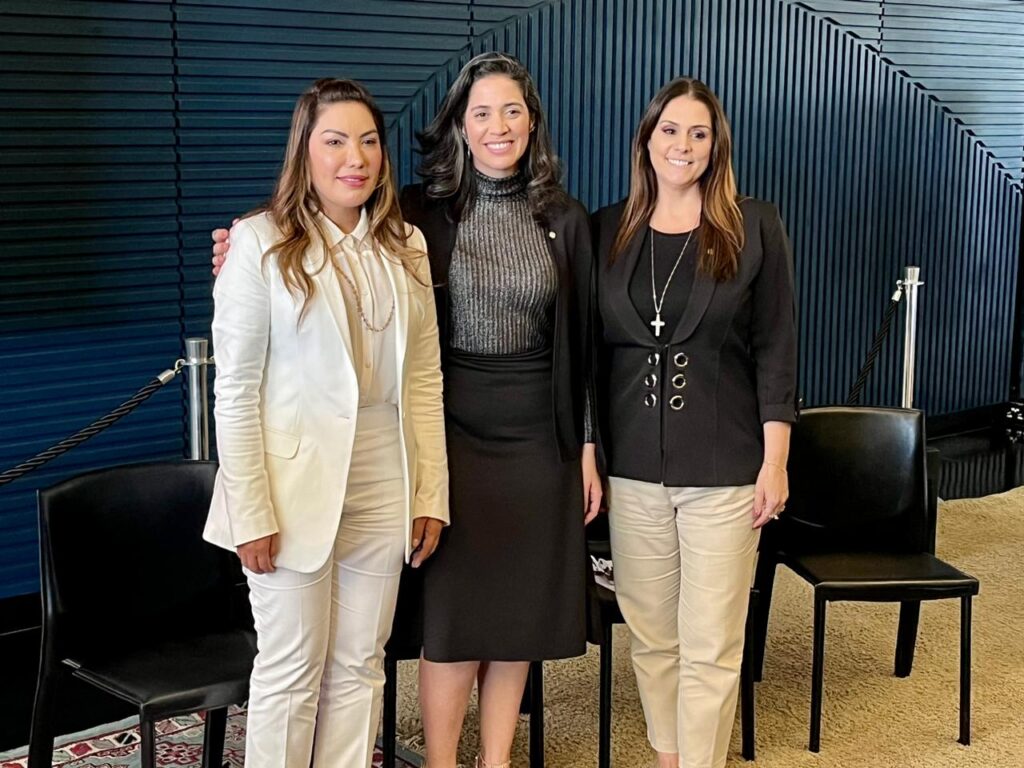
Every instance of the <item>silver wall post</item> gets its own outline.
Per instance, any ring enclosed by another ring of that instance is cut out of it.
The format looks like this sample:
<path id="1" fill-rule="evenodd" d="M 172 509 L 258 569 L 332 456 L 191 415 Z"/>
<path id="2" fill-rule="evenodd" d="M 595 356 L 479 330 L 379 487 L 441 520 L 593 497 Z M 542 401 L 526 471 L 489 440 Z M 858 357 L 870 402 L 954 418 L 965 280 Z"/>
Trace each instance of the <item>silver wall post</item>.
<path id="1" fill-rule="evenodd" d="M 210 456 L 209 445 L 207 366 L 212 361 L 208 357 L 208 340 L 204 338 L 187 338 L 185 342 L 186 350 L 185 366 L 188 371 L 189 419 L 189 459 L 194 460 L 208 460 Z"/>
<path id="2" fill-rule="evenodd" d="M 903 408 L 912 408 L 914 397 L 914 380 L 916 357 L 917 294 L 918 288 L 924 284 L 920 279 L 920 267 L 910 266 L 905 268 L 905 275 L 901 284 L 906 296 L 906 306 L 904 336 L 903 376 L 902 381 L 902 400 L 901 404 Z"/>

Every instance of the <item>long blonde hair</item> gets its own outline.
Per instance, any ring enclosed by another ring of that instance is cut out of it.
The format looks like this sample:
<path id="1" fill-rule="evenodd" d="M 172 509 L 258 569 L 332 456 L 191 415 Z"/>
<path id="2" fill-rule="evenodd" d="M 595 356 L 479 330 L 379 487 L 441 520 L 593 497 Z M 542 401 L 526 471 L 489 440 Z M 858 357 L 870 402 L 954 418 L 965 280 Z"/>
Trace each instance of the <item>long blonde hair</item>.
<path id="1" fill-rule="evenodd" d="M 384 118 L 367 89 L 354 80 L 326 78 L 317 81 L 299 97 L 293 112 L 290 131 L 282 168 L 270 201 L 251 213 L 267 212 L 281 234 L 281 238 L 267 249 L 264 258 L 275 257 L 286 286 L 303 299 L 303 315 L 315 293 L 315 284 L 303 265 L 304 255 L 316 236 L 323 248 L 323 260 L 314 274 L 328 265 L 330 257 L 330 238 L 320 218 L 321 203 L 313 185 L 310 171 L 308 145 L 313 128 L 322 109 L 328 105 L 343 102 L 359 102 L 370 111 L 378 133 L 382 154 L 382 162 L 377 185 L 365 204 L 368 215 L 373 250 L 379 256 L 396 258 L 413 278 L 422 285 L 414 261 L 426 257 L 425 253 L 407 245 L 407 227 L 402 218 L 386 140 Z"/>
<path id="2" fill-rule="evenodd" d="M 679 96 L 688 96 L 706 105 L 712 117 L 712 151 L 709 165 L 699 181 L 702 197 L 702 206 L 698 270 L 720 281 L 731 279 L 738 271 L 739 254 L 744 244 L 743 218 L 738 205 L 737 187 L 732 164 L 732 144 L 730 128 L 722 106 L 715 94 L 703 82 L 688 78 L 677 78 L 664 86 L 650 102 L 638 126 L 632 145 L 630 191 L 610 253 L 611 262 L 622 254 L 634 237 L 653 215 L 657 200 L 657 180 L 649 155 L 647 145 L 661 115 L 668 103 Z"/>

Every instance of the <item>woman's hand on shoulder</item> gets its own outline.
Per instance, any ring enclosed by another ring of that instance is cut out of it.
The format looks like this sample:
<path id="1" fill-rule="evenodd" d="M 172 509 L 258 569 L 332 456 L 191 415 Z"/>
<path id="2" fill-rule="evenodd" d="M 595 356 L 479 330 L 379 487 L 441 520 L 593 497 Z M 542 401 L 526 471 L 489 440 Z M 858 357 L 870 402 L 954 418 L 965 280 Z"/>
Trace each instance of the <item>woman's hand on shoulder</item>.
<path id="1" fill-rule="evenodd" d="M 213 267 L 212 272 L 215 277 L 218 275 L 227 258 L 228 252 L 230 248 L 229 235 L 229 230 L 224 228 L 219 228 L 212 231 L 211 238 L 213 242 L 212 253 L 212 261 Z M 239 219 L 235 218 L 232 222 L 232 226 L 238 223 Z"/>

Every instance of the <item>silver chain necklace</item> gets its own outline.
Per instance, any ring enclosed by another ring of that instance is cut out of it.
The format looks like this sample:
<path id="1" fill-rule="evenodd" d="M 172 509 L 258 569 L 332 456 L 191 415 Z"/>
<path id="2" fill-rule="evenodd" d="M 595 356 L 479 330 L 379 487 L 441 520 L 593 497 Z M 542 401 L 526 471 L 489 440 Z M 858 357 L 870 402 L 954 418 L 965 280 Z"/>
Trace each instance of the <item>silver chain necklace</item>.
<path id="1" fill-rule="evenodd" d="M 655 319 L 649 323 L 654 329 L 655 336 L 660 337 L 661 330 L 666 323 L 661 318 L 661 311 L 668 288 L 677 270 L 695 229 L 690 231 L 681 249 L 673 267 L 662 291 L 660 301 L 658 298 L 655 283 L 654 246 L 655 231 L 652 227 L 650 238 L 650 251 L 652 298 L 656 314 Z"/>

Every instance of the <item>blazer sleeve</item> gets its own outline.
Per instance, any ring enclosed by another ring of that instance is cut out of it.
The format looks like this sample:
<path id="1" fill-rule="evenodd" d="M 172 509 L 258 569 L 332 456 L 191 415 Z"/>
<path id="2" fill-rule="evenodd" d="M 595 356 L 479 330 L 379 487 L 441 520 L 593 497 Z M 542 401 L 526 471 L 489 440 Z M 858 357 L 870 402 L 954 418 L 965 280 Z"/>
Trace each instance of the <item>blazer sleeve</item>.
<path id="1" fill-rule="evenodd" d="M 594 368 L 595 363 L 594 312 L 595 261 L 590 217 L 581 204 L 572 199 L 570 206 L 572 240 L 568 255 L 571 266 L 577 315 L 576 319 L 581 353 L 583 396 L 583 442 L 592 443 L 596 440 Z"/>
<path id="2" fill-rule="evenodd" d="M 777 209 L 773 204 L 760 219 L 760 232 L 762 243 L 762 265 L 752 284 L 752 314 L 751 346 L 756 368 L 757 394 L 761 422 L 774 421 L 795 422 L 797 417 L 797 331 L 792 249 Z"/>
<path id="3" fill-rule="evenodd" d="M 416 325 L 417 332 L 409 341 L 406 364 L 407 371 L 408 405 L 413 424 L 417 451 L 417 477 L 412 516 L 435 518 L 449 524 L 448 473 L 442 397 L 442 379 L 437 319 L 428 260 L 425 256 L 417 261 L 420 284 L 410 278 L 411 289 L 421 294 L 424 315 Z M 426 254 L 426 241 L 420 230 L 414 227 L 408 244 Z"/>
<path id="4" fill-rule="evenodd" d="M 235 546 L 278 532 L 278 527 L 270 497 L 267 473 L 265 468 L 260 412 L 260 392 L 269 341 L 270 317 L 270 290 L 263 263 L 264 246 L 252 225 L 244 219 L 230 233 L 231 256 L 225 263 L 214 286 L 213 344 L 216 357 L 215 412 L 220 477 L 225 493 L 232 540 Z"/>
<path id="5" fill-rule="evenodd" d="M 603 322 L 600 310 L 599 293 L 600 262 L 608 256 L 603 252 L 602 225 L 606 209 L 600 209 L 589 216 L 589 222 L 593 252 L 592 279 L 590 295 L 590 339 L 591 347 L 590 364 L 592 431 L 592 437 L 597 446 L 597 457 L 599 473 L 603 476 L 607 476 L 607 457 L 602 437 L 603 407 L 605 400 L 605 396 L 600 383 L 607 367 L 605 356 Z"/>

